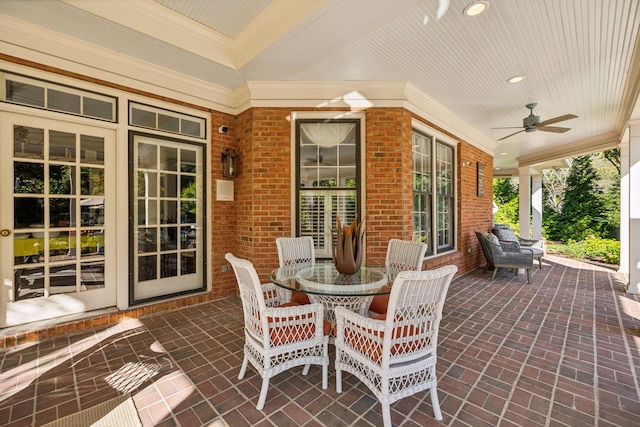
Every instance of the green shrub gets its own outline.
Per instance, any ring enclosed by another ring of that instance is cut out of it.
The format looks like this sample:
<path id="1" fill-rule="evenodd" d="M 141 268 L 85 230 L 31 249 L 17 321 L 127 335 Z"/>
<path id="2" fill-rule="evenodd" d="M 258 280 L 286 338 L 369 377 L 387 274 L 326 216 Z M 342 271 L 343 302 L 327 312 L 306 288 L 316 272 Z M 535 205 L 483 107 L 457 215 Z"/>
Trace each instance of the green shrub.
<path id="1" fill-rule="evenodd" d="M 570 241 L 565 244 L 549 244 L 547 248 L 556 252 L 567 255 L 575 259 L 587 259 L 604 262 L 610 264 L 619 264 L 620 258 L 620 242 L 615 240 L 598 238 L 593 236 L 589 236 L 580 242 Z"/>

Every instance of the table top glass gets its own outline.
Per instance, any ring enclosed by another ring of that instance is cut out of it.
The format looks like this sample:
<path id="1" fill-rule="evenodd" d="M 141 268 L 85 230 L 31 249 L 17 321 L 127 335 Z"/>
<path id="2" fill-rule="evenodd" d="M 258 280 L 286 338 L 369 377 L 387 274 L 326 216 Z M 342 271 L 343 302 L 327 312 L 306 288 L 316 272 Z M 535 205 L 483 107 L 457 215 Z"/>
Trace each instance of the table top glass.
<path id="1" fill-rule="evenodd" d="M 338 272 L 333 263 L 320 263 L 312 267 L 308 264 L 287 266 L 273 270 L 270 275 L 271 282 L 281 287 L 292 290 L 311 294 L 336 296 L 343 295 L 359 296 L 385 294 L 390 292 L 389 279 L 384 268 L 361 267 L 355 275 L 343 275 Z"/>

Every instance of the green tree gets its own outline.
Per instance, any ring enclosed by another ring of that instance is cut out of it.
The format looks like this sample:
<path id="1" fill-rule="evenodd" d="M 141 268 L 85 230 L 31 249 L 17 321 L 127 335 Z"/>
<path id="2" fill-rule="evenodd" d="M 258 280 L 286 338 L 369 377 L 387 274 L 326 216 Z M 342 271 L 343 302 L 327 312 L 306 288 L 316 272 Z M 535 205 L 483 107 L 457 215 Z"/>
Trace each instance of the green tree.
<path id="1" fill-rule="evenodd" d="M 519 202 L 518 188 L 515 178 L 496 178 L 493 182 L 493 193 L 494 201 L 498 207 L 498 210 L 495 215 L 495 223 L 508 224 L 517 229 L 519 222 L 519 214 L 518 210 Z"/>
<path id="2" fill-rule="evenodd" d="M 593 166 L 591 155 L 577 157 L 573 160 L 567 180 L 567 185 L 563 200 L 562 211 L 557 221 L 562 224 L 551 231 L 558 234 L 549 238 L 565 241 L 574 240 L 582 240 L 590 235 L 601 237 L 605 218 L 605 210 L 603 204 L 602 190 L 598 184 L 599 178 L 598 170 Z"/>
<path id="3" fill-rule="evenodd" d="M 499 205 L 507 203 L 513 200 L 518 198 L 518 188 L 514 181 L 514 178 L 496 178 L 493 182 L 493 189 L 494 201 Z"/>

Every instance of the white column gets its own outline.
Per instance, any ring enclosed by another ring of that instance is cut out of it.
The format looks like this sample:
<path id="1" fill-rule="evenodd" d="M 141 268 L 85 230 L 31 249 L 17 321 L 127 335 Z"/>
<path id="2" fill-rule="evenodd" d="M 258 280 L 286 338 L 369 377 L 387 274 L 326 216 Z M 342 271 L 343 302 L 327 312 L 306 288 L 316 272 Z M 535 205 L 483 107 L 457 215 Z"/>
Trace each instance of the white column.
<path id="1" fill-rule="evenodd" d="M 531 200 L 530 177 L 530 171 L 528 167 L 519 168 L 519 237 L 526 239 L 531 239 L 530 226 Z"/>
<path id="2" fill-rule="evenodd" d="M 640 293 L 640 197 L 637 196 L 640 194 L 640 121 L 630 123 L 629 156 L 629 230 L 629 277 L 628 292 L 635 294 Z"/>
<path id="3" fill-rule="evenodd" d="M 629 196 L 629 131 L 628 127 L 623 136 L 619 147 L 620 149 L 620 227 L 619 231 L 620 247 L 620 259 L 619 272 L 628 275 L 629 271 Z"/>
<path id="4" fill-rule="evenodd" d="M 542 199 L 542 177 L 540 173 L 536 173 L 532 175 L 532 224 L 532 239 L 539 240 L 542 238 L 542 214 L 543 210 Z"/>

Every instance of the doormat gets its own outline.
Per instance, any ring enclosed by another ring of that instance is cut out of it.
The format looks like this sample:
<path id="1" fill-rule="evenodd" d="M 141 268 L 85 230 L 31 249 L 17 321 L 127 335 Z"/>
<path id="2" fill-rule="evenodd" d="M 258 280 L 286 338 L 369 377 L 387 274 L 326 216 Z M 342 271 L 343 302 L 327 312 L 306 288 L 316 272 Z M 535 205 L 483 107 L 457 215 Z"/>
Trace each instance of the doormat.
<path id="1" fill-rule="evenodd" d="M 138 412 L 130 395 L 124 395 L 73 414 L 64 417 L 44 425 L 43 427 L 142 427 Z"/>

